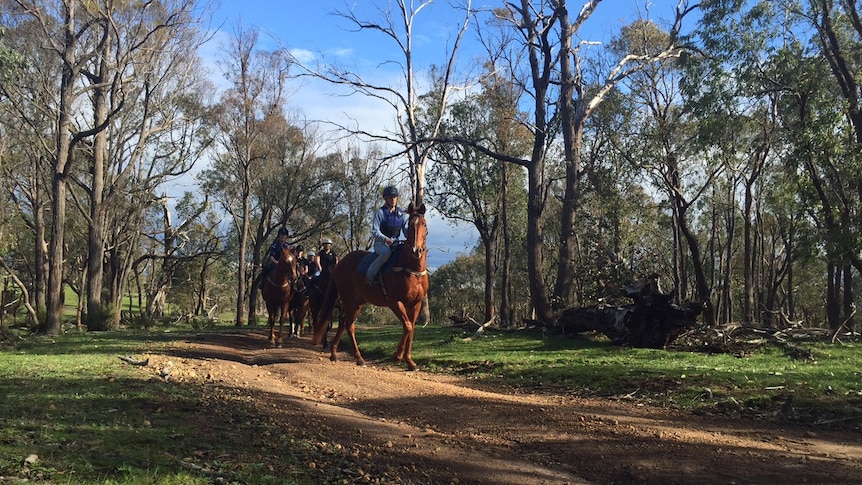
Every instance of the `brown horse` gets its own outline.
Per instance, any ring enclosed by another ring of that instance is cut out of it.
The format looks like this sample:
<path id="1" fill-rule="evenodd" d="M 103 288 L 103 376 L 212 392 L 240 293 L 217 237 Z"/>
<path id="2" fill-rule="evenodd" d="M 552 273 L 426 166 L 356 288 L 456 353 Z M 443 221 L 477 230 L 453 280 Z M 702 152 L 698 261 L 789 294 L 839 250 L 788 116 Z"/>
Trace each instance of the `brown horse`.
<path id="1" fill-rule="evenodd" d="M 283 329 L 285 320 L 289 318 L 289 304 L 291 300 L 294 285 L 297 279 L 296 259 L 291 248 L 284 248 L 278 262 L 266 278 L 261 293 L 268 312 L 268 323 L 270 332 L 269 341 L 271 345 L 279 347 L 283 346 Z M 274 329 L 276 318 L 278 319 L 279 327 L 277 338 Z"/>
<path id="2" fill-rule="evenodd" d="M 354 323 L 363 306 L 368 303 L 376 306 L 389 307 L 402 323 L 403 333 L 393 357 L 396 362 L 405 361 L 408 370 L 416 370 L 416 365 L 411 356 L 414 333 L 414 326 L 429 285 L 426 262 L 427 252 L 426 248 L 427 228 L 424 203 L 415 208 L 412 202 L 407 209 L 409 216 L 407 239 L 395 262 L 392 271 L 382 275 L 383 286 L 365 284 L 365 275 L 357 269 L 368 251 L 353 251 L 343 258 L 333 270 L 322 307 L 314 322 L 312 344 L 320 344 L 327 330 L 336 301 L 340 298 L 342 309 L 338 329 L 332 342 L 330 360 L 337 361 L 337 346 L 345 330 L 350 336 L 357 365 L 365 365 L 359 350 L 355 335 Z"/>

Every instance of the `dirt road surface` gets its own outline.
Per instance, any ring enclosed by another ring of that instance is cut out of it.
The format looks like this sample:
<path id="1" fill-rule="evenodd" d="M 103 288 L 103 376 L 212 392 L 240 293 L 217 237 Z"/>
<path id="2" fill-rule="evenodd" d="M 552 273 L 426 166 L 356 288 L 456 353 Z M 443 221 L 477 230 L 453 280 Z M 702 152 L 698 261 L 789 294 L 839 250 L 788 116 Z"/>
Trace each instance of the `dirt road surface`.
<path id="1" fill-rule="evenodd" d="M 308 336 L 290 340 L 280 349 L 269 348 L 263 330 L 254 329 L 221 334 L 207 334 L 176 345 L 164 354 L 153 356 L 155 368 L 170 367 L 173 377 L 203 381 L 206 385 L 237 387 L 262 407 L 277 413 L 286 433 L 326 444 L 327 449 L 343 452 L 353 465 L 357 483 L 541 485 L 546 484 L 862 484 L 862 431 L 855 429 L 826 431 L 811 427 L 784 427 L 749 421 L 717 419 L 620 400 L 588 399 L 568 396 L 528 394 L 508 389 L 478 388 L 475 381 L 421 371 L 410 372 L 390 362 L 371 362 L 363 367 L 356 366 L 350 354 L 342 351 L 339 362 L 330 362 L 328 353 L 311 345 Z"/>

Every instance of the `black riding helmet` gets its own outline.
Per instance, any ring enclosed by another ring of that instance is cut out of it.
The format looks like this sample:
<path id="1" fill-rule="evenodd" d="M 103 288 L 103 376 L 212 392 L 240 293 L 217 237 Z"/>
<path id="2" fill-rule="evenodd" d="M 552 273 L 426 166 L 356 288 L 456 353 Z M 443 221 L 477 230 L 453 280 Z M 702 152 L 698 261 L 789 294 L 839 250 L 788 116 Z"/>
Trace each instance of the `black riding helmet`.
<path id="1" fill-rule="evenodd" d="M 383 195 L 384 197 L 389 196 L 395 196 L 395 197 L 399 196 L 399 194 L 397 188 L 393 186 L 387 186 L 387 187 L 383 189 Z"/>
<path id="2" fill-rule="evenodd" d="M 281 227 L 278 231 L 278 236 L 285 235 L 289 235 L 289 233 L 287 229 L 283 227 Z"/>

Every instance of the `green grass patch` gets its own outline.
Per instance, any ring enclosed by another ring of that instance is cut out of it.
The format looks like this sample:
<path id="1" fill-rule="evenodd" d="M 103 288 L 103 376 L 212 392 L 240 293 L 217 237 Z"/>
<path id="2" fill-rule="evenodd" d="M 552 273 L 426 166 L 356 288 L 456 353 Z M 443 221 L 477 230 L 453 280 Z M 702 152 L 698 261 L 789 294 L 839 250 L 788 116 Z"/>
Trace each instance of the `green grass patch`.
<path id="1" fill-rule="evenodd" d="M 54 483 L 153 484 L 256 483 L 267 484 L 313 483 L 320 476 L 302 468 L 317 451 L 311 444 L 272 433 L 275 426 L 236 389 L 171 382 L 167 382 L 120 361 L 118 355 L 138 355 L 159 349 L 167 341 L 191 336 L 189 332 L 175 334 L 155 333 L 102 332 L 30 339 L 16 349 L 0 352 L 0 476 Z M 33 461 L 26 458 L 33 455 L 39 458 Z"/>
<path id="2" fill-rule="evenodd" d="M 862 422 L 862 344 L 805 343 L 814 359 L 796 360 L 777 347 L 765 346 L 742 357 L 725 354 L 620 348 L 601 338 L 570 338 L 534 332 L 492 334 L 481 339 L 469 339 L 470 334 L 450 327 L 429 326 L 416 328 L 413 358 L 424 370 L 462 375 L 480 385 L 505 386 L 531 392 L 561 393 L 584 396 L 632 399 L 652 404 L 678 407 L 702 414 L 718 414 L 846 429 L 860 426 Z M 384 360 L 393 353 L 401 332 L 400 326 L 357 330 L 357 337 L 364 357 Z M 345 340 L 340 349 L 349 349 L 349 343 Z"/>
<path id="3" fill-rule="evenodd" d="M 221 483 L 318 483 L 325 468 L 327 483 L 339 483 L 341 466 L 313 439 L 303 437 L 302 425 L 277 434 L 272 430 L 280 427 L 246 395 L 226 385 L 165 382 L 117 359 L 118 355 L 158 354 L 168 344 L 203 332 L 232 332 L 232 326 L 201 330 L 174 327 L 157 331 L 96 332 L 24 339 L 14 348 L 0 349 L 0 476 L 55 483 L 190 484 Z M 416 329 L 413 357 L 424 371 L 459 375 L 476 387 L 502 387 L 517 391 L 625 399 L 705 413 L 802 424 L 819 428 L 859 429 L 862 411 L 862 345 L 805 344 L 815 358 L 797 361 L 778 348 L 764 347 L 740 358 L 729 355 L 618 348 L 602 338 L 567 338 L 534 332 L 495 334 L 476 340 L 452 327 L 431 325 Z M 366 359 L 387 365 L 401 334 L 400 325 L 357 329 L 357 338 Z M 315 471 L 306 468 L 310 462 L 321 464 Z M 39 456 L 35 462 L 27 462 L 30 455 Z M 346 340 L 340 350 L 350 350 Z"/>

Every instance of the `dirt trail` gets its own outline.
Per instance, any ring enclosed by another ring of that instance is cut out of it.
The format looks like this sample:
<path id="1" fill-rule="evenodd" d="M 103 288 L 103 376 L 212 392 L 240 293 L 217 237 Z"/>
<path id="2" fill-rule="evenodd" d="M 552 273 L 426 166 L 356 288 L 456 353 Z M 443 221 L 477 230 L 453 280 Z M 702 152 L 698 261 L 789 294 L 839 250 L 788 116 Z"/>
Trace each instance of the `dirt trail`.
<path id="1" fill-rule="evenodd" d="M 465 379 L 422 372 L 408 372 L 387 362 L 358 367 L 347 353 L 335 364 L 305 337 L 291 340 L 282 349 L 269 349 L 263 331 L 250 331 L 203 336 L 175 347 L 169 354 L 154 357 L 171 361 L 176 373 L 216 384 L 244 388 L 257 399 L 279 401 L 277 407 L 287 421 L 350 452 L 366 470 L 383 467 L 397 471 L 402 483 L 511 484 L 515 485 L 596 483 L 696 484 L 778 484 L 791 483 L 842 484 L 859 483 L 862 472 L 862 433 L 854 429 L 843 433 L 710 418 L 626 402 L 552 395 L 530 395 L 507 390 L 476 390 Z"/>

